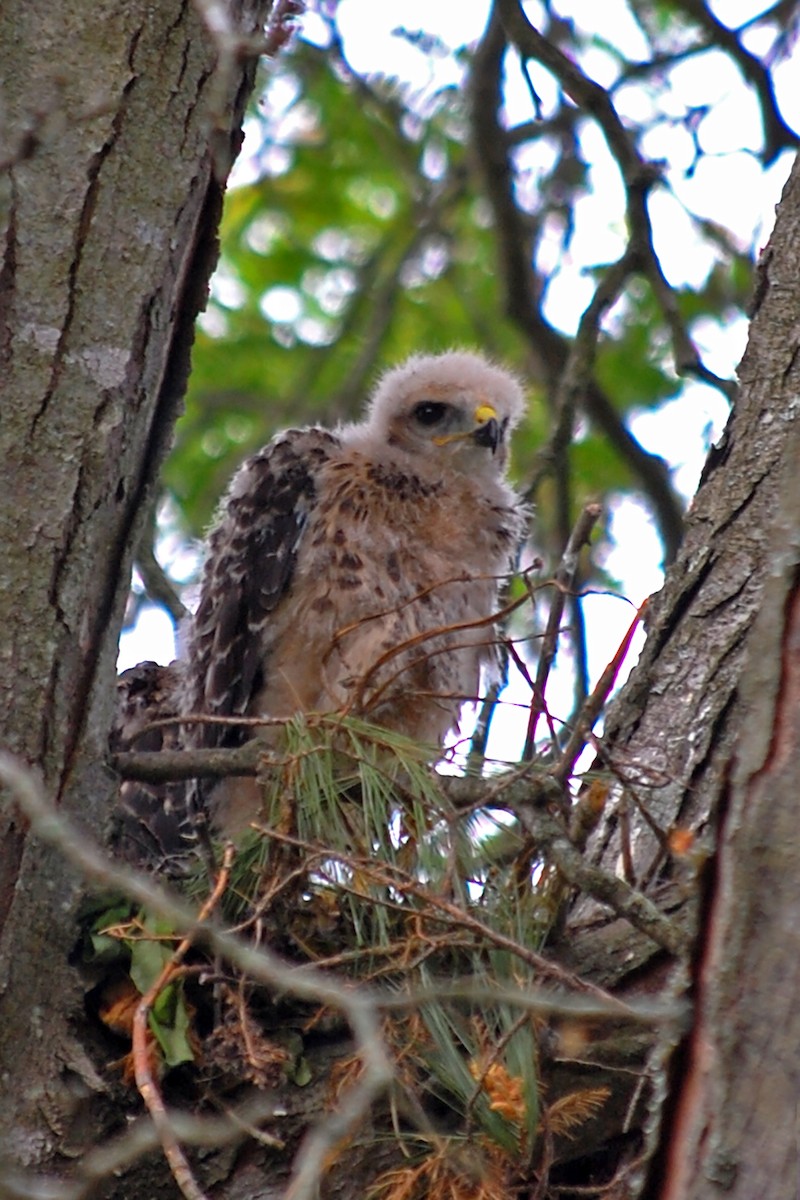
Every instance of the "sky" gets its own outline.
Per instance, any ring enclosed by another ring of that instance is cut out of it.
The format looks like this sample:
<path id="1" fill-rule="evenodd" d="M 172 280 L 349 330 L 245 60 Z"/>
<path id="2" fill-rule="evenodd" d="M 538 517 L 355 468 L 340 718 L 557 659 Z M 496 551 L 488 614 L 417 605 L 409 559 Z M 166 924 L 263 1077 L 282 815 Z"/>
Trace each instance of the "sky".
<path id="1" fill-rule="evenodd" d="M 760 126 L 755 102 L 728 59 L 717 52 L 689 60 L 671 76 L 671 87 L 659 99 L 667 115 L 680 113 L 685 104 L 709 106 L 702 128 L 704 157 L 694 172 L 688 170 L 694 150 L 681 123 L 662 122 L 642 150 L 652 158 L 668 160 L 672 195 L 663 189 L 653 194 L 651 208 L 656 248 L 672 282 L 693 285 L 706 277 L 710 251 L 696 240 L 687 210 L 728 227 L 741 245 L 765 245 L 774 219 L 774 210 L 790 168 L 790 155 L 784 154 L 764 173 L 749 150 L 759 144 Z M 490 0 L 460 0 L 458 5 L 419 0 L 339 0 L 337 22 L 349 62 L 359 72 L 382 70 L 411 84 L 421 106 L 432 89 L 461 81 L 460 69 L 452 56 L 425 53 L 398 33 L 399 27 L 432 35 L 452 48 L 477 40 L 485 26 Z M 550 267 L 557 267 L 547 298 L 547 318 L 567 334 L 573 333 L 593 287 L 585 267 L 617 258 L 623 245 L 622 198 L 617 172 L 598 131 L 589 130 L 593 189 L 575 208 L 575 236 L 566 259 L 554 238 Z M 612 524 L 614 546 L 605 565 L 624 584 L 627 600 L 598 596 L 586 600 L 591 678 L 596 679 L 625 633 L 634 607 L 662 584 L 661 546 L 645 510 L 627 500 L 614 506 Z M 680 398 L 632 420 L 632 429 L 644 446 L 669 461 L 675 484 L 688 500 L 695 489 L 708 448 L 720 434 L 727 415 L 727 406 L 717 391 L 698 382 L 685 388 Z M 624 0 L 567 0 L 554 6 L 598 38 L 582 65 L 601 85 L 613 79 L 614 61 L 601 43 L 608 36 L 631 56 L 644 56 L 648 50 Z M 167 662 L 175 655 L 172 624 L 161 610 L 146 606 L 134 630 L 122 634 L 119 669 L 148 657 Z M 731 377 L 744 350 L 747 324 L 741 319 L 723 327 L 709 322 L 696 339 L 706 364 L 720 376 Z M 533 117 L 530 93 L 519 66 L 509 58 L 506 74 L 506 106 L 511 123 Z M 785 119 L 800 128 L 800 100 L 795 61 L 776 70 L 776 89 Z M 528 690 L 518 680 L 506 695 L 510 705 L 503 745 L 523 736 Z M 723 22 L 739 26 L 767 7 L 751 0 L 715 0 L 714 11 Z M 639 117 L 649 101 L 642 89 L 632 87 L 616 95 L 621 116 Z M 160 547 L 162 561 L 171 561 L 178 575 L 190 573 L 195 561 L 173 541 Z M 311 41 L 325 41 L 326 29 L 311 5 L 303 30 Z M 569 707 L 570 688 L 566 676 L 550 696 L 551 705 Z M 553 81 L 534 67 L 534 83 L 545 104 Z M 249 178 L 247 141 L 232 183 Z M 523 166 L 534 187 L 538 167 L 535 147 Z M 755 30 L 748 43 L 755 52 L 766 49 Z M 525 9 L 535 23 L 538 5 L 531 2 Z"/>

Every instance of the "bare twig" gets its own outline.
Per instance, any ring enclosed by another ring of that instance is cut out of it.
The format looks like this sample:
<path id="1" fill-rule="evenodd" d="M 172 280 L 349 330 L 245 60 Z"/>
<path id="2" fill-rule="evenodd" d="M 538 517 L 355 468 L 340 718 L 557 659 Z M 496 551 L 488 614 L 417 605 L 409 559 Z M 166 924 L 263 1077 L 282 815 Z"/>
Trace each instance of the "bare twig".
<path id="1" fill-rule="evenodd" d="M 695 20 L 713 45 L 722 47 L 736 62 L 744 77 L 756 93 L 761 111 L 765 142 L 763 154 L 765 166 L 770 166 L 784 149 L 796 149 L 799 140 L 797 132 L 789 127 L 781 114 L 770 73 L 763 64 L 743 43 L 737 35 L 737 31 L 724 24 L 708 5 L 698 0 L 678 0 L 676 5 Z M 781 24 L 788 24 L 788 16 L 781 14 Z M 768 14 L 759 14 L 757 19 L 762 20 Z M 796 14 L 796 5 L 790 5 L 790 12 L 793 8 Z"/>
<path id="2" fill-rule="evenodd" d="M 636 256 L 629 247 L 619 261 L 606 269 L 597 287 L 590 303 L 582 314 L 577 333 L 567 353 L 556 388 L 555 411 L 555 424 L 546 445 L 538 454 L 539 465 L 529 488 L 530 496 L 539 485 L 542 476 L 560 462 L 573 437 L 575 412 L 590 386 L 595 361 L 601 321 L 608 308 L 616 301 L 630 276 L 636 268 Z"/>
<path id="3" fill-rule="evenodd" d="M 650 218 L 646 203 L 648 192 L 660 176 L 660 168 L 640 155 L 633 136 L 620 119 L 609 92 L 583 73 L 579 66 L 553 43 L 543 36 L 530 21 L 518 0 L 498 0 L 498 7 L 504 27 L 521 54 L 535 59 L 552 72 L 570 97 L 597 122 L 621 171 L 626 191 L 630 242 L 622 263 L 627 259 L 627 273 L 638 263 L 639 268 L 648 278 L 671 333 L 676 371 L 680 374 L 689 374 L 719 389 L 731 400 L 735 392 L 735 382 L 719 378 L 703 363 L 680 314 L 674 291 L 664 274 L 654 248 Z M 698 0 L 684 0 L 683 7 L 708 12 Z"/>
<path id="4" fill-rule="evenodd" d="M 507 951 L 545 977 L 553 980 L 563 986 L 598 997 L 611 1004 L 621 1003 L 603 989 L 583 979 L 513 938 L 494 928 L 466 909 L 435 893 L 399 867 L 390 863 L 346 854 L 332 849 L 328 857 L 349 867 L 361 879 L 368 878 L 377 885 L 421 900 L 430 911 L 450 926 L 468 930 L 483 940 Z M 261 827 L 260 832 L 266 836 L 275 836 L 280 840 L 317 853 L 319 848 L 296 838 Z M 384 900 L 385 905 L 393 902 Z"/>
<path id="5" fill-rule="evenodd" d="M 626 999 L 624 1004 L 613 996 L 610 1004 L 600 996 L 553 991 L 537 987 L 513 988 L 494 983 L 488 984 L 477 978 L 441 980 L 430 986 L 417 988 L 408 992 L 393 990 L 378 994 L 377 1001 L 382 1009 L 388 1011 L 411 1009 L 446 1000 L 463 1000 L 479 1005 L 504 1005 L 542 1016 L 560 1016 L 580 1021 L 606 1020 L 615 1022 L 624 1020 L 647 1027 L 684 1022 L 691 1011 L 686 998 L 635 997 Z"/>
<path id="6" fill-rule="evenodd" d="M 532 266 L 535 258 L 530 220 L 520 210 L 514 195 L 515 168 L 499 117 L 502 106 L 501 77 L 507 40 L 504 24 L 513 40 L 518 40 L 521 54 L 535 57 L 541 49 L 549 68 L 563 68 L 570 86 L 565 87 L 597 119 L 608 116 L 607 136 L 614 152 L 622 155 L 621 167 L 627 187 L 642 192 L 655 176 L 637 157 L 632 140 L 614 110 L 609 96 L 558 50 L 535 33 L 533 51 L 527 41 L 527 30 L 533 28 L 516 0 L 506 0 L 494 7 L 485 33 L 475 53 L 471 78 L 471 123 L 477 161 L 482 172 L 486 196 L 494 212 L 507 314 L 526 338 L 546 387 L 555 396 L 569 356 L 568 341 L 545 320 L 541 308 L 542 287 Z M 639 479 L 656 513 L 668 560 L 673 560 L 683 533 L 682 510 L 662 459 L 646 451 L 628 429 L 611 400 L 592 377 L 581 398 L 581 407 Z M 601 289 L 596 301 L 599 306 L 605 298 Z M 631 264 L 626 255 L 622 257 L 626 270 Z"/>
<path id="7" fill-rule="evenodd" d="M 4 1172 L 0 1182 L 0 1199 L 5 1200 L 86 1200 L 97 1192 L 98 1184 L 120 1172 L 160 1146 L 159 1134 L 150 1119 L 142 1118 L 120 1135 L 101 1142 L 90 1149 L 76 1165 L 75 1175 L 69 1179 L 35 1176 L 15 1169 L 3 1163 Z M 226 1112 L 223 1117 L 199 1117 L 175 1110 L 170 1111 L 169 1118 L 176 1137 L 184 1144 L 205 1148 L 218 1147 L 240 1140 L 243 1133 L 277 1142 L 257 1127 L 266 1119 L 286 1115 L 273 1096 L 262 1095 Z"/>
<path id="8" fill-rule="evenodd" d="M 525 830 L 539 840 L 539 844 L 570 885 L 603 903 L 673 955 L 680 957 L 689 949 L 690 939 L 644 895 L 619 878 L 587 863 L 580 853 L 572 844 L 563 828 L 550 815 L 523 805 L 514 809 Z"/>
<path id="9" fill-rule="evenodd" d="M 684 945 L 684 937 L 653 904 L 623 881 L 585 864 L 563 827 L 544 811 L 548 803 L 563 806 L 563 785 L 587 736 L 587 724 L 595 708 L 603 702 L 627 647 L 626 637 L 590 698 L 589 707 L 581 717 L 578 729 L 565 750 L 555 774 L 515 772 L 491 783 L 473 778 L 441 777 L 438 783 L 444 794 L 461 810 L 468 806 L 477 808 L 493 804 L 505 807 L 518 814 L 523 825 L 571 886 L 581 889 L 607 905 L 673 953 L 679 953 Z M 178 767 L 183 778 L 202 768 L 209 769 L 208 752 L 176 752 L 171 754 L 142 754 L 125 756 L 125 766 L 140 778 L 151 777 L 159 768 L 153 760 L 166 757 L 173 773 Z M 235 773 L 255 773 L 260 751 L 256 742 L 236 750 L 214 752 L 213 773 L 225 774 L 225 759 L 235 759 Z M 130 891 L 130 883 L 120 882 L 121 889 L 158 912 L 160 900 L 151 904 L 149 892 L 144 888 L 138 895 Z M 235 941 L 235 961 L 241 966 L 241 957 L 254 952 Z M 192 926 L 196 918 L 181 905 L 180 923 Z M 259 951 L 281 972 L 287 969 L 265 951 Z M 161 780 L 175 777 L 168 769 L 158 774 Z M 251 765 L 244 769 L 246 750 L 252 755 Z M 256 961 L 262 979 L 264 964 L 257 954 Z M 393 875 L 389 886 L 401 886 L 400 881 Z M 546 961 L 537 956 L 535 965 L 541 967 Z M 412 880 L 404 884 L 409 888 L 418 886 Z M 112 872 L 107 872 L 109 882 L 115 878 Z M 218 936 L 215 932 L 212 942 L 217 945 Z M 479 921 L 481 934 L 488 935 Z M 262 981 L 275 983 L 270 976 Z M 165 901 L 168 905 L 175 902 L 170 898 Z M 551 975 L 555 968 L 548 964 Z"/>
<path id="10" fill-rule="evenodd" d="M 38 835 L 56 846 L 63 855 L 91 881 L 124 894 L 187 933 L 261 983 L 342 1011 L 352 1027 L 357 1051 L 364 1062 L 364 1070 L 336 1112 L 327 1116 L 307 1137 L 288 1196 L 293 1200 L 313 1200 L 328 1151 L 358 1124 L 378 1094 L 387 1087 L 394 1073 L 383 1043 L 374 996 L 368 989 L 342 984 L 312 967 L 295 968 L 264 947 L 256 948 L 218 928 L 213 921 L 199 925 L 196 912 L 187 903 L 149 877 L 109 858 L 86 830 L 49 803 L 33 771 L 11 756 L 0 752 L 0 778 L 12 792 Z"/>
<path id="11" fill-rule="evenodd" d="M 550 610 L 540 652 L 531 706 L 529 723 L 523 755 L 525 761 L 532 759 L 535 752 L 535 742 L 538 720 L 545 707 L 545 690 L 556 651 L 566 595 L 573 589 L 575 577 L 578 570 L 580 550 L 588 543 L 592 531 L 602 511 L 599 504 L 588 504 L 583 510 L 572 532 L 555 575 Z"/>
<path id="12" fill-rule="evenodd" d="M 357 711 L 361 708 L 368 684 L 387 663 L 414 648 L 444 637 L 451 639 L 455 635 L 482 629 L 494 630 L 496 626 L 528 601 L 528 594 L 506 604 L 497 611 L 484 618 L 446 625 L 414 635 L 392 647 L 376 659 L 361 677 L 351 705 Z M 369 707 L 374 709 L 379 699 L 398 677 L 416 664 L 412 663 L 399 668 L 394 674 L 381 683 L 380 687 L 369 697 Z M 450 653 L 454 645 L 450 640 L 438 653 Z M 472 645 L 493 645 L 497 638 L 493 637 L 484 643 L 469 642 Z M 422 595 L 442 585 L 438 584 L 424 590 Z M 347 630 L 336 633 L 338 637 Z M 496 576 L 485 576 L 491 579 Z"/>
<path id="13" fill-rule="evenodd" d="M 147 1036 L 149 1015 L 161 992 L 177 975 L 184 959 L 195 939 L 196 933 L 184 937 L 154 982 L 140 1000 L 134 1012 L 132 1033 L 134 1074 L 137 1086 L 158 1133 L 164 1153 L 176 1182 L 186 1200 L 207 1200 L 197 1184 L 189 1164 L 177 1138 L 151 1067 Z M 214 887 L 197 916 L 197 926 L 206 922 L 221 898 L 228 884 L 234 852 L 233 844 L 229 844 L 225 849 L 223 863 Z"/>
<path id="14" fill-rule="evenodd" d="M 576 719 L 571 735 L 558 764 L 552 776 L 564 785 L 567 781 L 594 725 L 598 718 L 619 672 L 620 667 L 630 648 L 631 641 L 645 613 L 648 603 L 647 598 L 641 605 L 616 651 Z"/>
<path id="15" fill-rule="evenodd" d="M 156 557 L 154 548 L 157 536 L 155 504 L 150 509 L 145 527 L 140 537 L 136 556 L 135 565 L 144 586 L 148 599 L 164 608 L 171 618 L 176 627 L 188 616 L 189 611 L 183 604 L 174 586 Z"/>
<path id="16" fill-rule="evenodd" d="M 234 776 L 253 776 L 257 774 L 259 761 L 265 749 L 253 739 L 240 747 L 196 750 L 121 752 L 110 756 L 110 765 L 121 778 L 152 783 L 174 782 L 201 778 L 210 779 Z"/>
<path id="17" fill-rule="evenodd" d="M 552 72 L 566 92 L 580 108 L 594 117 L 602 130 L 612 154 L 620 165 L 627 186 L 656 178 L 653 167 L 644 163 L 636 151 L 631 135 L 622 122 L 613 105 L 607 90 L 586 76 L 575 62 L 537 30 L 527 16 L 518 0 L 496 0 L 501 20 L 509 38 L 516 46 L 523 57 L 533 58 Z"/>
<path id="18" fill-rule="evenodd" d="M 685 953 L 689 945 L 689 938 L 645 896 L 614 875 L 586 863 L 579 850 L 573 845 L 563 824 L 549 813 L 542 802 L 549 789 L 549 800 L 560 804 L 563 793 L 561 784 L 551 778 L 537 776 L 531 785 L 521 774 L 509 780 L 501 796 L 495 796 L 494 803 L 502 805 L 516 814 L 522 826 L 570 886 L 582 891 L 607 906 L 672 954 L 679 956 Z M 475 779 L 453 777 L 443 781 L 448 798 L 458 806 L 479 804 L 484 782 Z"/>

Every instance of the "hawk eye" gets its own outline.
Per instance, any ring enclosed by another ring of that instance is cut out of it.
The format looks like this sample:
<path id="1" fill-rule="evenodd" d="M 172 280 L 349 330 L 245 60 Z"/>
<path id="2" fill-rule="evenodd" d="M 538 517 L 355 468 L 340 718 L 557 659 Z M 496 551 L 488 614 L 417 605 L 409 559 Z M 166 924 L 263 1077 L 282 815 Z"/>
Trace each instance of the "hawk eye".
<path id="1" fill-rule="evenodd" d="M 448 406 L 442 402 L 425 401 L 417 404 L 413 411 L 414 418 L 423 426 L 431 427 L 441 422 L 445 416 Z"/>

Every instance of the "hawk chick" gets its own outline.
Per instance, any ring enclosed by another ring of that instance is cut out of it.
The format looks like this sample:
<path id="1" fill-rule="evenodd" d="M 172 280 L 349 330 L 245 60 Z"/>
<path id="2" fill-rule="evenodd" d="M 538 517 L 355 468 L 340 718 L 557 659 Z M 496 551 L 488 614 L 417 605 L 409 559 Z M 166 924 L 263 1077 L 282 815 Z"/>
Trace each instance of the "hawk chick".
<path id="1" fill-rule="evenodd" d="M 183 668 L 182 711 L 223 716 L 252 715 L 281 718 L 300 712 L 346 711 L 437 746 L 457 724 L 463 701 L 478 695 L 481 669 L 492 668 L 496 656 L 491 618 L 497 607 L 501 577 L 511 570 L 526 523 L 526 508 L 505 479 L 508 439 L 525 406 L 521 387 L 511 375 L 475 353 L 454 351 L 435 356 L 416 356 L 386 374 L 377 386 L 364 421 L 330 431 L 317 427 L 285 431 L 243 464 L 234 478 L 209 541 L 199 605 L 188 632 Z M 230 744 L 243 738 L 224 725 L 196 725 L 194 745 Z"/>

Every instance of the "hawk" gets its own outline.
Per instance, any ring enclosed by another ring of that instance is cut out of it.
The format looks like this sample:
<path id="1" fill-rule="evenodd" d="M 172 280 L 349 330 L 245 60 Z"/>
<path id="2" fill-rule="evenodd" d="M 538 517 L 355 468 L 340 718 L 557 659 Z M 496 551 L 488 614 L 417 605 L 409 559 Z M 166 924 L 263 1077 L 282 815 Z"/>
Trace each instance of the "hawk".
<path id="1" fill-rule="evenodd" d="M 185 789 L 179 784 L 151 784 L 127 780 L 121 784 L 112 827 L 112 841 L 117 854 L 137 866 L 150 865 L 171 873 L 174 866 L 179 870 L 186 853 L 186 838 L 182 827 L 186 812 Z M 131 750 L 153 752 L 179 749 L 181 744 L 179 726 L 170 722 L 176 717 L 176 664 L 167 666 L 145 660 L 125 671 L 118 677 L 116 711 L 110 739 L 110 751 Z"/>
<path id="2" fill-rule="evenodd" d="M 521 384 L 509 373 L 476 353 L 452 351 L 438 355 L 415 356 L 381 377 L 363 421 L 330 430 L 314 427 L 285 431 L 245 462 L 233 479 L 208 542 L 198 607 L 189 624 L 181 668 L 180 707 L 184 714 L 287 718 L 299 712 L 345 712 L 438 747 L 457 728 L 463 703 L 479 694 L 481 672 L 491 672 L 497 659 L 493 619 L 503 578 L 511 571 L 526 524 L 526 507 L 506 479 L 509 434 L 524 412 Z M 187 739 L 194 746 L 235 744 L 251 733 L 225 724 L 196 723 Z M 276 737 L 268 725 L 259 736 Z"/>

